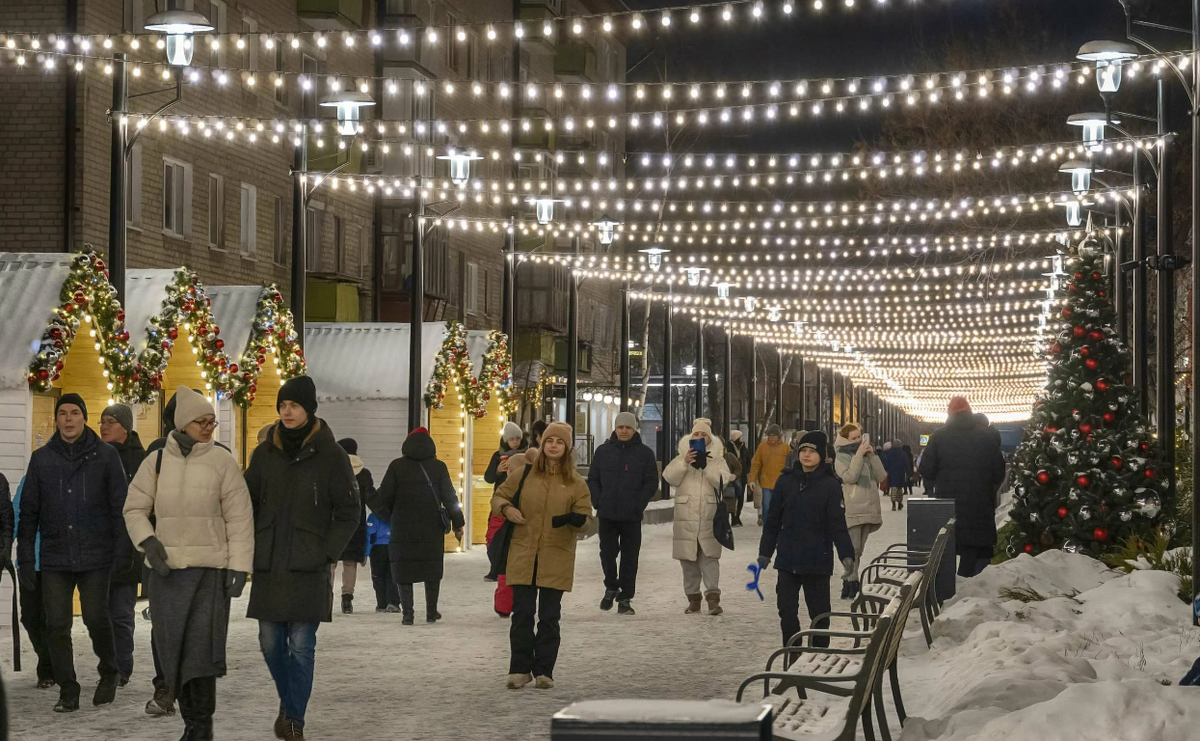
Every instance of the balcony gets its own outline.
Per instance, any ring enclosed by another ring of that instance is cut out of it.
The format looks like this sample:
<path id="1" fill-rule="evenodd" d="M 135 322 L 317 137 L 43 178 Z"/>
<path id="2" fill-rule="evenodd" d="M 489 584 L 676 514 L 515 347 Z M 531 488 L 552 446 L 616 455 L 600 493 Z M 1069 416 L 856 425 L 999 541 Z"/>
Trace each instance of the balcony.
<path id="1" fill-rule="evenodd" d="M 363 28 L 364 14 L 364 0 L 297 0 L 297 14 L 304 23 L 313 29 L 323 31 L 355 30 Z"/>
<path id="2" fill-rule="evenodd" d="M 597 82 L 598 78 L 597 59 L 596 50 L 589 44 L 576 41 L 563 41 L 558 45 L 554 59 L 554 72 L 559 79 L 566 82 L 581 83 Z"/>
<path id="3" fill-rule="evenodd" d="M 347 163 L 338 174 L 363 174 L 365 159 L 360 147 L 350 146 L 343 150 L 338 149 L 338 137 L 332 123 L 321 135 L 309 130 L 307 145 L 308 152 L 307 167 L 308 172 L 329 172 L 341 165 Z"/>
<path id="4" fill-rule="evenodd" d="M 554 53 L 557 43 L 557 37 L 560 31 L 558 27 L 558 15 L 549 8 L 543 5 L 529 7 L 521 7 L 519 17 L 522 22 L 524 33 L 522 47 L 530 51 L 548 53 Z M 554 33 L 546 35 L 544 31 L 544 25 L 547 20 L 554 26 Z"/>
<path id="5" fill-rule="evenodd" d="M 568 312 L 568 299 L 570 275 L 567 267 L 542 264 L 523 265 L 519 281 L 518 319 L 523 329 L 544 330 L 561 333 L 566 331 Z"/>

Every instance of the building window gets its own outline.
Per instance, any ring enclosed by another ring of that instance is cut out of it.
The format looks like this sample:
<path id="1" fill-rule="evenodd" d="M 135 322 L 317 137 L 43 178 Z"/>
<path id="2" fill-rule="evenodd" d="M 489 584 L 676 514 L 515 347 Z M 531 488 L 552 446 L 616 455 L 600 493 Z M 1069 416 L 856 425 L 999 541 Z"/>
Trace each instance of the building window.
<path id="1" fill-rule="evenodd" d="M 139 34 L 144 33 L 144 23 L 146 15 L 145 11 L 146 7 L 146 0 L 124 0 L 123 5 L 123 28 L 126 33 L 135 34 Z"/>
<path id="2" fill-rule="evenodd" d="M 360 263 L 359 277 L 363 279 L 369 278 L 371 274 L 371 260 L 372 256 L 370 246 L 366 241 L 365 228 L 362 226 L 358 226 L 358 239 Z"/>
<path id="3" fill-rule="evenodd" d="M 164 232 L 172 236 L 187 238 L 190 232 L 190 218 L 192 194 L 191 189 L 191 165 L 175 160 L 164 158 L 163 179 L 163 218 L 162 225 Z"/>
<path id="4" fill-rule="evenodd" d="M 226 3 L 221 0 L 210 0 L 210 7 L 209 20 L 214 26 L 215 33 L 223 35 L 229 33 L 228 10 Z M 210 54 L 210 65 L 220 68 L 225 68 L 227 59 L 227 48 L 230 42 L 227 38 L 214 37 L 214 41 L 219 39 L 219 46 Z"/>
<path id="5" fill-rule="evenodd" d="M 286 63 L 286 55 L 283 43 L 277 43 L 275 47 L 274 64 L 275 76 L 271 83 L 274 85 L 274 95 L 277 103 L 284 106 L 288 105 L 288 85 L 285 77 Z"/>
<path id="6" fill-rule="evenodd" d="M 224 202 L 223 179 L 220 175 L 210 174 L 208 194 L 209 198 L 208 205 L 208 239 L 210 247 L 216 249 L 224 249 Z"/>
<path id="7" fill-rule="evenodd" d="M 239 244 L 242 255 L 248 257 L 253 257 L 256 253 L 257 229 L 257 190 L 255 186 L 243 183 L 241 187 L 240 236 Z"/>
<path id="8" fill-rule="evenodd" d="M 261 42 L 257 35 L 258 28 L 256 19 L 244 18 L 242 22 L 242 35 L 244 44 L 242 61 L 244 68 L 253 71 L 257 71 L 258 53 L 258 47 Z"/>
<path id="9" fill-rule="evenodd" d="M 341 216 L 333 216 L 333 247 L 334 273 L 343 274 L 347 273 L 346 259 L 344 222 Z"/>
<path id="10" fill-rule="evenodd" d="M 142 146 L 141 142 L 136 142 L 132 147 L 129 156 L 126 161 L 126 180 L 125 184 L 126 218 L 127 225 L 140 228 L 142 224 Z"/>
<path id="11" fill-rule="evenodd" d="M 313 271 L 321 269 L 318 263 L 319 253 L 319 246 L 322 240 L 323 220 L 323 211 L 318 209 L 318 204 L 312 203 L 306 213 L 305 253 L 306 257 L 306 271 Z"/>
<path id="12" fill-rule="evenodd" d="M 318 87 L 317 82 L 322 72 L 323 64 L 312 56 L 302 55 L 302 76 L 309 85 L 307 91 L 302 85 L 302 118 L 310 119 L 318 117 L 318 97 L 317 93 Z"/>
<path id="13" fill-rule="evenodd" d="M 287 265 L 287 248 L 284 237 L 285 219 L 283 199 L 276 195 L 273 199 L 273 260 L 275 264 L 282 266 Z"/>
<path id="14" fill-rule="evenodd" d="M 479 313 L 479 268 L 477 263 L 468 262 L 466 268 L 466 272 L 463 290 L 463 301 L 465 310 L 469 314 L 475 314 Z"/>

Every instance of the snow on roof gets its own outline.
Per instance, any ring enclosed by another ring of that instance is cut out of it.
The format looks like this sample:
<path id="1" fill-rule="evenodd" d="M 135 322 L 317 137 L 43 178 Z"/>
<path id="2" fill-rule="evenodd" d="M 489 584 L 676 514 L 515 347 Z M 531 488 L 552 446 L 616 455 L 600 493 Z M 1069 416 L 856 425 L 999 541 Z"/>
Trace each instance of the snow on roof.
<path id="1" fill-rule="evenodd" d="M 27 385 L 30 364 L 40 348 L 40 340 L 59 302 L 61 287 L 69 276 L 72 262 L 77 255 L 65 253 L 0 253 L 0 315 L 3 319 L 3 330 L 0 334 L 0 388 L 21 388 Z"/>
<path id="2" fill-rule="evenodd" d="M 232 361 L 237 362 L 245 352 L 249 341 L 254 320 L 257 314 L 257 307 L 264 288 L 260 285 L 225 286 L 205 287 L 211 302 L 211 313 L 221 331 L 221 337 L 225 340 L 226 350 Z"/>
<path id="3" fill-rule="evenodd" d="M 174 280 L 176 271 L 172 269 L 132 269 L 127 272 L 124 308 L 126 313 L 125 325 L 130 334 L 130 345 L 134 352 L 139 354 L 147 347 L 150 318 L 161 314 L 163 301 L 167 298 L 167 288 Z"/>
<path id="4" fill-rule="evenodd" d="M 407 399 L 409 374 L 409 323 L 311 323 L 305 326 L 304 356 L 307 362 L 307 374 L 315 381 L 319 400 Z M 425 322 L 422 329 L 421 389 L 425 388 L 432 376 L 436 355 L 441 349 L 445 327 L 442 322 Z"/>

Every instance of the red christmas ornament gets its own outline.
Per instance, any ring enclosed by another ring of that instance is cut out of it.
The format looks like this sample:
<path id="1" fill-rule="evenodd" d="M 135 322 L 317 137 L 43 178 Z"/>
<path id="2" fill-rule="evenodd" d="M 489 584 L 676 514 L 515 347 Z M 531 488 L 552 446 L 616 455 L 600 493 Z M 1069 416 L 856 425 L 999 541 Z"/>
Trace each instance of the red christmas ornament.
<path id="1" fill-rule="evenodd" d="M 1123 465 L 1123 459 L 1119 456 L 1113 456 L 1110 461 L 1114 468 L 1121 468 Z"/>
<path id="2" fill-rule="evenodd" d="M 1149 479 L 1156 479 L 1156 474 L 1153 468 L 1147 467 L 1144 471 L 1145 477 Z"/>
<path id="3" fill-rule="evenodd" d="M 1110 384 L 1104 379 L 1098 379 L 1095 384 L 1095 387 L 1098 391 L 1105 392 L 1110 389 Z"/>
<path id="4" fill-rule="evenodd" d="M 1088 347 L 1084 346 L 1085 347 L 1081 347 L 1079 351 L 1081 356 L 1086 358 L 1090 355 L 1090 351 Z"/>
<path id="5" fill-rule="evenodd" d="M 1089 339 L 1093 341 L 1098 342 L 1104 339 L 1104 335 L 1103 332 L 1094 330 L 1088 333 Z"/>
<path id="6" fill-rule="evenodd" d="M 1068 513 L 1068 509 L 1065 507 L 1060 507 L 1057 511 L 1058 516 L 1061 518 L 1065 518 Z"/>
<path id="7" fill-rule="evenodd" d="M 1039 470 L 1036 475 L 1036 479 L 1038 483 L 1044 485 L 1049 483 L 1051 479 L 1049 472 L 1045 470 Z"/>
<path id="8" fill-rule="evenodd" d="M 1075 481 L 1078 486 L 1082 487 L 1086 487 L 1090 485 L 1090 477 L 1085 474 L 1081 474 L 1077 476 Z"/>
<path id="9" fill-rule="evenodd" d="M 1089 434 L 1093 429 L 1091 423 L 1083 423 L 1078 426 L 1080 431 L 1085 434 Z"/>
<path id="10" fill-rule="evenodd" d="M 1054 354 L 1061 352 L 1061 346 L 1057 343 L 1055 343 L 1051 348 L 1051 352 Z"/>
<path id="11" fill-rule="evenodd" d="M 46 381 L 49 377 L 49 372 L 44 369 L 39 369 L 37 372 L 37 376 L 39 380 Z"/>
<path id="12" fill-rule="evenodd" d="M 1070 317 L 1072 314 L 1071 310 L 1068 308 L 1064 308 L 1061 313 L 1063 317 Z"/>
<path id="13" fill-rule="evenodd" d="M 1074 278 L 1077 282 L 1078 281 L 1083 279 L 1083 273 L 1081 272 L 1077 272 L 1074 274 Z"/>
<path id="14" fill-rule="evenodd" d="M 1034 549 L 1034 544 L 1028 543 L 1024 545 L 1024 553 L 1032 553 Z"/>
<path id="15" fill-rule="evenodd" d="M 177 339 L 179 334 L 177 327 L 172 327 L 168 332 L 168 336 L 172 341 Z"/>
<path id="16" fill-rule="evenodd" d="M 1079 338 L 1083 337 L 1086 332 L 1085 327 L 1077 325 L 1072 328 L 1072 333 L 1074 337 Z"/>
<path id="17" fill-rule="evenodd" d="M 116 316 L 118 320 L 123 322 L 125 318 L 125 314 L 124 310 L 118 311 L 118 312 Z"/>
<path id="18" fill-rule="evenodd" d="M 1097 370 L 1099 363 L 1093 358 L 1088 358 L 1085 362 L 1085 366 L 1090 370 Z"/>
<path id="19" fill-rule="evenodd" d="M 171 344 L 169 340 L 163 340 L 161 344 L 164 351 L 165 350 L 169 350 L 171 346 Z"/>
<path id="20" fill-rule="evenodd" d="M 72 303 L 69 302 L 63 306 L 64 314 L 69 314 L 74 313 L 76 306 Z"/>
<path id="21" fill-rule="evenodd" d="M 1057 428 L 1050 426 L 1045 426 L 1044 429 L 1044 433 L 1049 434 L 1053 434 L 1057 432 Z"/>
<path id="22" fill-rule="evenodd" d="M 1106 424 L 1112 424 L 1116 419 L 1115 413 L 1111 412 L 1107 412 L 1103 414 L 1103 419 Z"/>
<path id="23" fill-rule="evenodd" d="M 224 345 L 225 345 L 224 340 L 220 339 L 215 340 L 215 344 L 218 349 L 218 350 L 223 349 Z"/>
<path id="24" fill-rule="evenodd" d="M 237 373 L 239 369 L 238 365 L 236 363 L 233 363 L 229 364 L 229 372 L 232 373 Z"/>
<path id="25" fill-rule="evenodd" d="M 1108 530 L 1102 527 L 1096 527 L 1093 532 L 1093 536 L 1096 541 L 1103 542 L 1107 541 L 1108 537 Z"/>

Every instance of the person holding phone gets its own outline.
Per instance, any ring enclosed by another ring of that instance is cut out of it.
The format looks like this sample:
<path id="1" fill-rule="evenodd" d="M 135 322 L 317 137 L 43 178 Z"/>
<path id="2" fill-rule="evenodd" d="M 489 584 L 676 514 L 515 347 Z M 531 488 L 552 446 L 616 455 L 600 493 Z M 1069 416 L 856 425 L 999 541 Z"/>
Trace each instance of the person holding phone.
<path id="1" fill-rule="evenodd" d="M 722 441 L 712 435 L 711 422 L 701 417 L 695 421 L 690 435 L 680 440 L 677 455 L 663 472 L 664 479 L 675 488 L 673 536 L 673 557 L 681 563 L 685 592 L 688 602 L 685 614 L 701 613 L 702 598 L 707 601 L 709 615 L 721 615 L 719 580 L 719 561 L 723 547 L 713 533 L 713 523 L 725 486 L 734 478 L 725 461 Z"/>
<path id="2" fill-rule="evenodd" d="M 887 477 L 883 463 L 871 445 L 870 440 L 856 423 L 849 423 L 841 428 L 835 445 L 837 452 L 834 466 L 836 473 L 843 483 L 843 497 L 845 504 L 845 518 L 855 554 L 854 568 L 843 580 L 842 599 L 853 599 L 859 591 L 858 575 L 868 535 L 882 526 L 879 486 Z"/>

